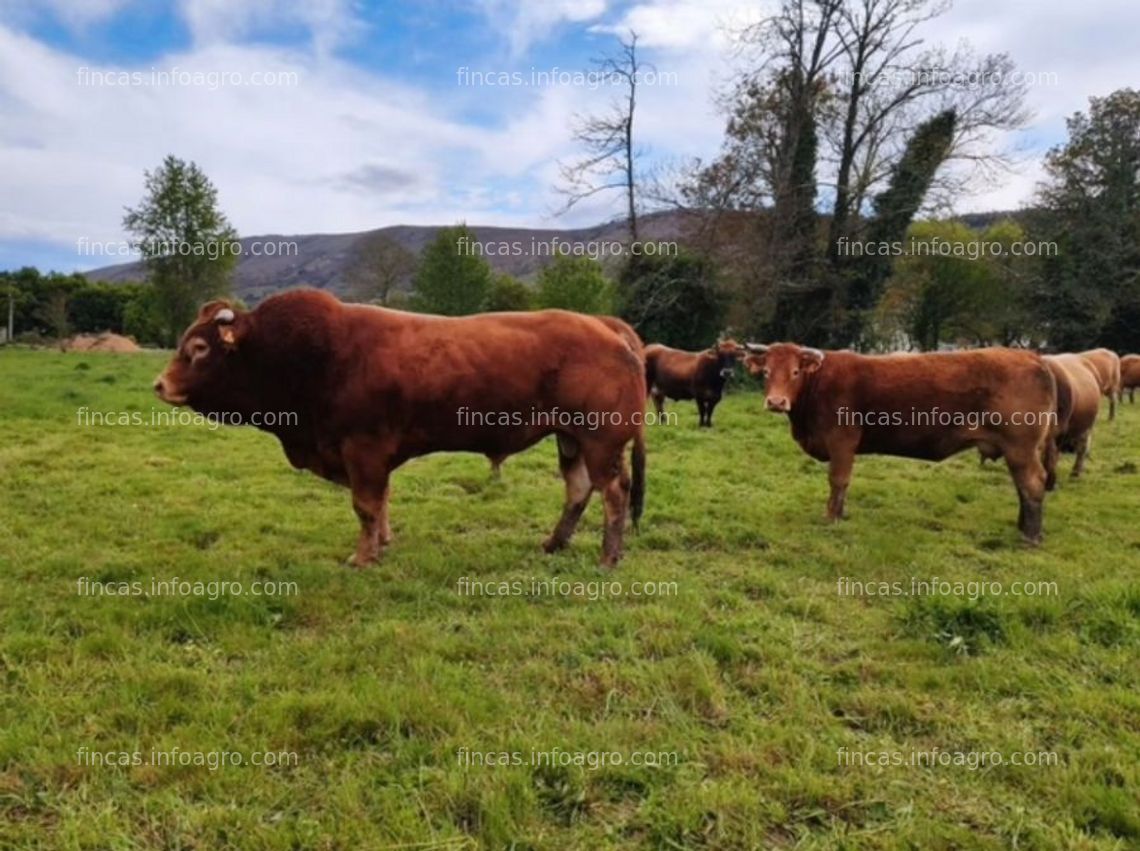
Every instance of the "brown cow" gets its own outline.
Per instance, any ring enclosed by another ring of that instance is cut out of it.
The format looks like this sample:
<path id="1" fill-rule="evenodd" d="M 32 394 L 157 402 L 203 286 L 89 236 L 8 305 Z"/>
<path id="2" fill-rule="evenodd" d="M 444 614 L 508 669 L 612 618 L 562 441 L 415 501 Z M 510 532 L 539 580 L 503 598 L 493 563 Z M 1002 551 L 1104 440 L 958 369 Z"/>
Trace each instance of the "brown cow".
<path id="1" fill-rule="evenodd" d="M 822 351 L 779 342 L 768 347 L 749 343 L 745 366 L 752 375 L 765 377 L 767 409 L 788 414 L 794 439 L 812 458 L 829 462 L 830 496 L 826 513 L 830 520 L 841 519 L 856 454 L 882 454 L 939 461 L 973 445 L 1003 454 L 1020 497 L 1019 530 L 1028 542 L 1041 542 L 1046 473 L 1042 460 L 1051 438 L 1057 389 L 1052 375 L 1038 354 L 1020 350 L 994 349 L 944 353 L 869 356 L 846 351 Z"/>
<path id="2" fill-rule="evenodd" d="M 1130 403 L 1134 403 L 1134 393 L 1136 388 L 1140 386 L 1140 355 L 1136 354 L 1131 354 L 1121 357 L 1121 394 L 1126 389 L 1129 394 L 1129 399 Z"/>
<path id="3" fill-rule="evenodd" d="M 1062 388 L 1066 386 L 1071 402 L 1067 411 L 1058 411 L 1063 415 L 1055 437 L 1058 450 L 1077 454 L 1071 476 L 1076 479 L 1082 474 L 1090 445 L 1092 430 L 1099 412 L 1100 390 L 1098 375 L 1086 358 L 1075 354 L 1045 355 L 1045 361 L 1054 373 L 1060 396 Z"/>
<path id="4" fill-rule="evenodd" d="M 454 318 L 415 314 L 369 306 L 343 304 L 324 291 L 298 290 L 272 296 L 248 313 L 219 300 L 205 305 L 183 337 L 173 359 L 154 385 L 163 401 L 254 424 L 278 437 L 291 464 L 350 488 L 362 531 L 352 561 L 360 567 L 378 558 L 390 537 L 388 518 L 389 475 L 407 460 L 438 451 L 471 451 L 493 456 L 514 454 L 555 433 L 567 497 L 562 516 L 543 548 L 549 553 L 566 546 L 594 489 L 602 492 L 606 516 L 601 563 L 611 567 L 620 559 L 627 508 L 636 526 L 644 499 L 644 377 L 641 363 L 622 339 L 593 318 L 569 312 L 500 313 Z M 252 417 L 265 412 L 293 413 L 295 423 L 269 425 Z M 633 482 L 624 465 L 624 448 L 632 442 Z"/>
<path id="5" fill-rule="evenodd" d="M 736 363 L 746 352 L 733 340 L 725 340 L 704 351 L 696 353 L 675 349 L 659 344 L 652 344 L 644 348 L 646 382 L 658 415 L 662 415 L 665 397 L 675 400 L 695 399 L 698 409 L 700 427 L 711 427 L 713 410 L 722 398 L 723 388 Z"/>
<path id="6" fill-rule="evenodd" d="M 1104 347 L 1079 353 L 1080 357 L 1086 359 L 1092 366 L 1098 378 L 1101 394 L 1109 399 L 1109 420 L 1115 419 L 1117 400 L 1122 397 L 1121 384 L 1121 361 L 1119 355 Z"/>

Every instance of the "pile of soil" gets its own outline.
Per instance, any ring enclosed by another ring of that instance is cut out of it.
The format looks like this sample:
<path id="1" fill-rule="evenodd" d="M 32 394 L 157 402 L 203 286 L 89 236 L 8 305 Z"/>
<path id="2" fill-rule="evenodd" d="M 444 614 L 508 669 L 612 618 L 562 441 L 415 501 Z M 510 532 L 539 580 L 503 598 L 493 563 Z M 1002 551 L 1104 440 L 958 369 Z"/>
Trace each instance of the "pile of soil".
<path id="1" fill-rule="evenodd" d="M 84 334 L 76 335 L 66 342 L 65 347 L 66 351 L 116 352 L 127 353 L 143 351 L 133 338 L 122 336 L 108 331 L 95 335 Z"/>

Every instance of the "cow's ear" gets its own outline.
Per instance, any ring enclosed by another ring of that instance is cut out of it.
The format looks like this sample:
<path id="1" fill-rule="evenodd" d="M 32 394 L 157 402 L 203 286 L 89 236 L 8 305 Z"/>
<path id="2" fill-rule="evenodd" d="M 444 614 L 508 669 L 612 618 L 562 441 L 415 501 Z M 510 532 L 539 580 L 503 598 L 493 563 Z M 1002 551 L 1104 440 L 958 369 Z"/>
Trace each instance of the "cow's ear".
<path id="1" fill-rule="evenodd" d="M 227 306 L 220 309 L 214 314 L 213 321 L 218 329 L 219 337 L 227 351 L 236 349 L 242 338 L 246 335 L 250 321 L 248 314 L 237 312 Z"/>
<path id="2" fill-rule="evenodd" d="M 817 371 L 821 366 L 824 360 L 824 353 L 818 349 L 810 348 L 806 348 L 801 351 L 800 358 L 801 367 L 805 372 L 809 373 Z"/>

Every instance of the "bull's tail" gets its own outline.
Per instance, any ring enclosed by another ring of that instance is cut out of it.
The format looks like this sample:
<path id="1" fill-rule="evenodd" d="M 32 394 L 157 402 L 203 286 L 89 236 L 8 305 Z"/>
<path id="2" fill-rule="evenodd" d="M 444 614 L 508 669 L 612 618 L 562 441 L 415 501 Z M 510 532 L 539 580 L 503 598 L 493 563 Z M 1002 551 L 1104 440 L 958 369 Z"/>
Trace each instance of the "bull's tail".
<path id="1" fill-rule="evenodd" d="M 630 506 L 632 527 L 636 532 L 639 528 L 639 522 L 644 509 L 646 453 L 644 434 L 644 426 L 640 426 L 634 438 L 631 456 L 631 475 Z"/>
<path id="2" fill-rule="evenodd" d="M 1059 438 L 1061 433 L 1067 431 L 1073 411 L 1074 402 L 1071 385 L 1068 380 L 1061 380 L 1059 376 L 1054 376 L 1057 402 L 1056 406 L 1057 418 L 1057 424 L 1054 430 L 1054 437 Z"/>

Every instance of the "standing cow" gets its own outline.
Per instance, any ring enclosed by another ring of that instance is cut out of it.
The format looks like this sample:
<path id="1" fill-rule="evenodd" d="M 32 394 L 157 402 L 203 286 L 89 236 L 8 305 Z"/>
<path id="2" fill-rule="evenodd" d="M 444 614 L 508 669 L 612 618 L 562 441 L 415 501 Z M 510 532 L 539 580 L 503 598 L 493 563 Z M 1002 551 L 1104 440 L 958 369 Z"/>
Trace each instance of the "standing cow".
<path id="1" fill-rule="evenodd" d="M 620 558 L 627 509 L 636 525 L 644 499 L 645 451 L 642 418 L 646 390 L 642 364 L 622 338 L 594 318 L 564 311 L 489 314 L 454 318 L 414 314 L 364 305 L 345 305 L 324 291 L 298 290 L 272 296 L 248 313 L 218 300 L 203 307 L 153 388 L 165 402 L 255 425 L 277 436 L 291 464 L 349 488 L 361 528 L 353 563 L 362 567 L 378 558 L 391 537 L 388 518 L 389 475 L 409 459 L 439 451 L 471 451 L 494 457 L 518 453 L 550 434 L 555 434 L 566 495 L 562 516 L 543 548 L 549 553 L 566 546 L 594 489 L 604 498 L 603 566 L 614 566 Z M 632 445 L 632 480 L 624 464 L 625 446 Z"/>
<path id="2" fill-rule="evenodd" d="M 1076 457 L 1072 473 L 1072 478 L 1077 478 L 1082 474 L 1090 446 L 1093 427 L 1099 413 L 1100 389 L 1098 375 L 1086 359 L 1076 354 L 1045 355 L 1046 364 L 1053 370 L 1060 396 L 1064 389 L 1071 401 L 1059 426 L 1055 439 L 1059 451 L 1074 452 Z"/>
<path id="3" fill-rule="evenodd" d="M 1136 388 L 1140 387 L 1140 355 L 1136 354 L 1131 354 L 1121 357 L 1121 391 L 1127 390 L 1129 394 L 1129 399 L 1130 403 L 1134 403 L 1134 393 Z"/>
<path id="4" fill-rule="evenodd" d="M 830 495 L 826 516 L 833 521 L 842 517 L 856 454 L 881 454 L 938 461 L 972 446 L 1004 456 L 1018 492 L 1020 506 L 1018 527 L 1026 541 L 1040 543 L 1046 480 L 1043 458 L 1051 441 L 1057 391 L 1053 375 L 1038 354 L 1020 350 L 994 349 L 942 353 L 869 356 L 846 351 L 822 351 L 785 342 L 768 346 L 749 343 L 745 366 L 752 375 L 765 377 L 766 408 L 789 416 L 793 437 L 810 457 L 829 462 Z"/>
<path id="5" fill-rule="evenodd" d="M 644 347 L 646 382 L 659 416 L 663 413 L 665 397 L 675 400 L 695 399 L 698 409 L 700 427 L 712 427 L 712 413 L 722 397 L 724 385 L 734 369 L 737 362 L 746 352 L 733 340 L 725 340 L 700 353 L 694 353 L 654 344 Z"/>
<path id="6" fill-rule="evenodd" d="M 1109 420 L 1115 419 L 1117 400 L 1122 397 L 1121 382 L 1121 358 L 1114 352 L 1104 347 L 1079 353 L 1079 356 L 1085 359 L 1092 367 L 1098 378 L 1101 394 L 1109 399 Z"/>

